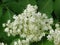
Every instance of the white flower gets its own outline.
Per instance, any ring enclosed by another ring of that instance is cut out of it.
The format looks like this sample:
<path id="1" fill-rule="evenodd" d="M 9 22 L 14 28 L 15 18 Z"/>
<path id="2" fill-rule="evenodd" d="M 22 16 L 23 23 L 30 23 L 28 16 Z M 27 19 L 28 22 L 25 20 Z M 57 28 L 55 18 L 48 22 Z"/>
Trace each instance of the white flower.
<path id="1" fill-rule="evenodd" d="M 59 27 L 59 24 L 55 24 L 55 27 Z"/>
<path id="2" fill-rule="evenodd" d="M 25 38 L 27 36 L 24 34 L 19 35 L 23 38 Z"/>
<path id="3" fill-rule="evenodd" d="M 18 45 L 22 45 L 22 43 L 20 39 L 18 39 Z"/>
<path id="4" fill-rule="evenodd" d="M 36 4 L 35 6 L 31 6 L 31 4 L 28 4 L 27 7 L 27 12 L 32 12 L 33 14 L 33 10 L 34 12 L 37 8 Z"/>
<path id="5" fill-rule="evenodd" d="M 17 42 L 15 40 L 14 45 L 17 45 Z"/>
<path id="6" fill-rule="evenodd" d="M 54 32 L 54 30 L 50 30 L 50 34 L 53 34 Z"/>
<path id="7" fill-rule="evenodd" d="M 60 29 L 59 24 L 55 24 L 56 29 L 54 30 L 50 30 L 50 32 L 48 36 L 47 35 L 48 40 L 52 40 L 53 39 L 55 45 L 60 45 Z"/>
<path id="8" fill-rule="evenodd" d="M 14 14 L 13 19 L 16 19 L 18 17 L 15 15 Z"/>
<path id="9" fill-rule="evenodd" d="M 12 32 L 12 30 L 8 30 L 10 31 L 11 34 Z"/>
<path id="10" fill-rule="evenodd" d="M 4 22 L 2 25 L 4 28 L 6 26 Z"/>
<path id="11" fill-rule="evenodd" d="M 9 28 L 5 28 L 5 32 L 9 32 Z"/>
<path id="12" fill-rule="evenodd" d="M 1 45 L 6 45 L 8 44 L 4 44 L 3 42 L 1 43 L 0 44 Z"/>
<path id="13" fill-rule="evenodd" d="M 21 40 L 19 39 L 13 42 L 15 43 L 12 45 L 29 45 L 29 40 Z"/>
<path id="14" fill-rule="evenodd" d="M 53 22 L 53 18 L 50 18 L 49 21 L 50 24 L 54 23 Z"/>
<path id="15" fill-rule="evenodd" d="M 1 44 L 4 45 L 4 43 Z"/>
<path id="16" fill-rule="evenodd" d="M 7 27 L 5 28 L 5 32 L 7 32 L 8 36 L 13 35 L 13 36 L 20 35 L 21 38 L 25 38 L 26 40 L 24 40 L 22 41 L 23 44 L 22 45 L 24 44 L 24 45 L 27 45 L 30 44 L 26 41 L 29 40 L 29 42 L 40 41 L 44 35 L 45 36 L 45 31 L 51 30 L 52 28 L 51 26 L 53 24 L 53 19 L 52 18 L 48 18 L 46 14 L 43 13 L 43 14 L 39 12 L 37 12 L 37 6 L 36 5 L 35 6 L 33 6 L 30 4 L 27 5 L 27 8 L 23 11 L 24 12 L 16 16 L 16 15 L 13 16 L 14 21 L 12 21 L 12 22 L 8 21 L 8 23 L 5 24 L 9 24 L 4 27 Z M 6 28 L 8 28 L 6 29 Z M 28 43 L 28 44 L 27 43 Z"/>
<path id="17" fill-rule="evenodd" d="M 7 23 L 8 24 L 12 21 L 10 20 L 8 20 Z"/>
<path id="18" fill-rule="evenodd" d="M 47 37 L 49 41 L 51 41 L 53 37 L 50 35 L 47 36 Z"/>
<path id="19" fill-rule="evenodd" d="M 8 36 L 10 36 L 10 33 L 7 33 Z"/>

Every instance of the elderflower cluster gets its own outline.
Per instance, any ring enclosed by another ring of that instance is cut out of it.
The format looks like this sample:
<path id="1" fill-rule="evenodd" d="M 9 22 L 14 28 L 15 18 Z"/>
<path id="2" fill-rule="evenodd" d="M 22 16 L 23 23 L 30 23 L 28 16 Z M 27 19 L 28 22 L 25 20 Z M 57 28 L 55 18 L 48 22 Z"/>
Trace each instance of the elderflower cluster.
<path id="1" fill-rule="evenodd" d="M 1 45 L 6 45 L 8 44 L 4 44 L 3 42 L 1 43 L 0 44 Z"/>
<path id="2" fill-rule="evenodd" d="M 5 26 L 5 32 L 7 32 L 8 36 L 13 35 L 13 36 L 18 35 L 20 35 L 21 38 L 23 38 L 27 39 L 32 42 L 35 41 L 40 41 L 43 36 L 45 36 L 45 31 L 51 30 L 52 29 L 51 25 L 53 24 L 53 19 L 52 18 L 48 18 L 46 14 L 42 14 L 39 12 L 37 12 L 37 6 L 35 6 L 37 5 L 33 6 L 29 4 L 28 3 L 27 8 L 23 11 L 24 12 L 18 15 L 19 16 L 14 15 L 13 17 L 14 21 L 12 23 L 11 20 L 8 20 L 6 24 L 5 22 L 3 25 L 4 28 Z"/>
<path id="3" fill-rule="evenodd" d="M 29 40 L 22 40 L 18 39 L 18 40 L 13 42 L 13 45 L 29 45 Z"/>
<path id="4" fill-rule="evenodd" d="M 59 24 L 57 24 L 55 25 L 56 29 L 54 30 L 50 30 L 50 34 L 47 36 L 48 40 L 49 40 L 52 41 L 50 40 L 54 41 L 54 44 L 56 45 L 60 45 L 60 29 Z"/>

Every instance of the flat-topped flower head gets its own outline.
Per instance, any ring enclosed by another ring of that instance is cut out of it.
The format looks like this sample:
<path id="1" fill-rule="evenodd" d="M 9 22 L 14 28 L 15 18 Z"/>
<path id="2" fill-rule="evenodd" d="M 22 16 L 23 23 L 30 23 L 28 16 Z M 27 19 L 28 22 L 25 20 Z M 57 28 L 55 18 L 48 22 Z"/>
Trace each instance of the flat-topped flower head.
<path id="1" fill-rule="evenodd" d="M 27 39 L 32 42 L 36 41 L 40 41 L 43 36 L 45 36 L 45 31 L 51 30 L 52 29 L 51 24 L 53 24 L 53 19 L 51 18 L 47 18 L 49 17 L 45 14 L 44 13 L 42 14 L 39 12 L 37 12 L 37 6 L 35 6 L 37 5 L 33 6 L 30 4 L 29 5 L 28 3 L 27 8 L 23 11 L 24 12 L 16 16 L 15 14 L 13 17 L 14 21 L 11 22 L 11 20 L 6 21 L 9 23 L 5 23 L 5 26 L 3 23 L 3 27 L 7 27 L 5 28 L 5 32 L 9 35 L 7 36 L 14 35 L 12 36 L 20 35 L 21 38 L 23 38 Z"/>

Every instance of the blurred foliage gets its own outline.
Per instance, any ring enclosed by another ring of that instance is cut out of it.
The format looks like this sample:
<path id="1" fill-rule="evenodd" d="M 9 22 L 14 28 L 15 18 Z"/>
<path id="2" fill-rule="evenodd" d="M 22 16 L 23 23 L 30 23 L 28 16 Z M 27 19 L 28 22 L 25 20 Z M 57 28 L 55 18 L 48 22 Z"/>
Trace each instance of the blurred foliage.
<path id="1" fill-rule="evenodd" d="M 39 11 L 43 13 L 51 14 L 51 13 L 53 10 L 53 1 L 51 0 L 38 0 L 38 3 Z"/>
<path id="2" fill-rule="evenodd" d="M 27 4 L 37 5 L 38 7 L 37 11 L 41 12 L 41 13 L 46 13 L 48 17 L 49 16 L 49 17 L 53 17 L 53 18 L 55 22 L 59 22 L 60 21 L 59 19 L 60 19 L 60 0 L 0 0 L 0 42 L 4 42 L 4 43 L 7 43 L 8 45 L 10 45 L 10 44 L 14 39 L 19 38 L 19 36 L 15 36 L 14 38 L 13 36 L 8 37 L 7 34 L 4 32 L 4 28 L 2 27 L 2 25 L 4 23 L 7 22 L 8 19 L 11 19 L 12 20 L 12 17 L 14 14 L 17 14 L 18 15 L 19 13 L 22 13 L 24 9 L 26 8 Z M 45 38 L 42 40 L 38 42 L 35 42 L 30 45 L 53 45 L 54 44 L 46 40 Z M 45 40 L 44 40 L 45 39 Z"/>
<path id="3" fill-rule="evenodd" d="M 58 20 L 60 21 L 59 18 L 60 20 L 60 0 L 55 0 L 54 5 L 54 12 Z"/>

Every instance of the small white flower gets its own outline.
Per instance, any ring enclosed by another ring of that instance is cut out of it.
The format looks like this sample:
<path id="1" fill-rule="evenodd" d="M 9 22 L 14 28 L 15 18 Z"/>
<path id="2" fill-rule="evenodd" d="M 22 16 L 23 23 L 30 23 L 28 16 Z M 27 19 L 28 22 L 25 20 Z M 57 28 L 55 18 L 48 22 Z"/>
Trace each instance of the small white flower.
<path id="1" fill-rule="evenodd" d="M 2 26 L 5 27 L 6 26 L 4 22 Z"/>
<path id="2" fill-rule="evenodd" d="M 10 33 L 8 33 L 8 36 L 10 36 Z"/>
<path id="3" fill-rule="evenodd" d="M 7 23 L 8 24 L 12 21 L 10 20 L 8 20 Z"/>
<path id="4" fill-rule="evenodd" d="M 14 45 L 17 45 L 17 42 L 15 40 Z"/>
<path id="5" fill-rule="evenodd" d="M 9 32 L 9 28 L 5 28 L 5 32 Z"/>
<path id="6" fill-rule="evenodd" d="M 20 39 L 18 39 L 18 45 L 22 45 L 22 43 Z"/>
<path id="7" fill-rule="evenodd" d="M 48 18 L 45 13 L 44 15 L 43 13 L 42 17 L 44 18 Z"/>
<path id="8" fill-rule="evenodd" d="M 8 30 L 10 31 L 11 34 L 12 32 L 12 30 Z"/>
<path id="9" fill-rule="evenodd" d="M 47 36 L 47 37 L 50 42 L 52 40 L 52 36 L 50 35 Z"/>
<path id="10" fill-rule="evenodd" d="M 15 15 L 14 14 L 13 19 L 16 19 L 18 17 Z"/>
<path id="11" fill-rule="evenodd" d="M 23 38 L 25 38 L 27 36 L 24 34 L 19 35 Z"/>
<path id="12" fill-rule="evenodd" d="M 3 41 L 2 44 L 3 45 L 4 45 Z"/>
<path id="13" fill-rule="evenodd" d="M 54 32 L 54 30 L 50 30 L 50 34 L 53 34 Z"/>
<path id="14" fill-rule="evenodd" d="M 29 45 L 29 41 L 26 40 L 22 40 L 22 45 Z"/>
<path id="15" fill-rule="evenodd" d="M 0 44 L 1 45 L 6 45 L 8 44 L 4 44 L 3 42 L 1 43 Z"/>
<path id="16" fill-rule="evenodd" d="M 54 23 L 53 22 L 53 18 L 50 18 L 49 21 L 50 24 Z"/>
<path id="17" fill-rule="evenodd" d="M 19 29 L 17 29 L 17 33 L 21 33 L 21 30 Z"/>
<path id="18" fill-rule="evenodd" d="M 59 24 L 55 24 L 55 27 L 59 27 Z"/>

